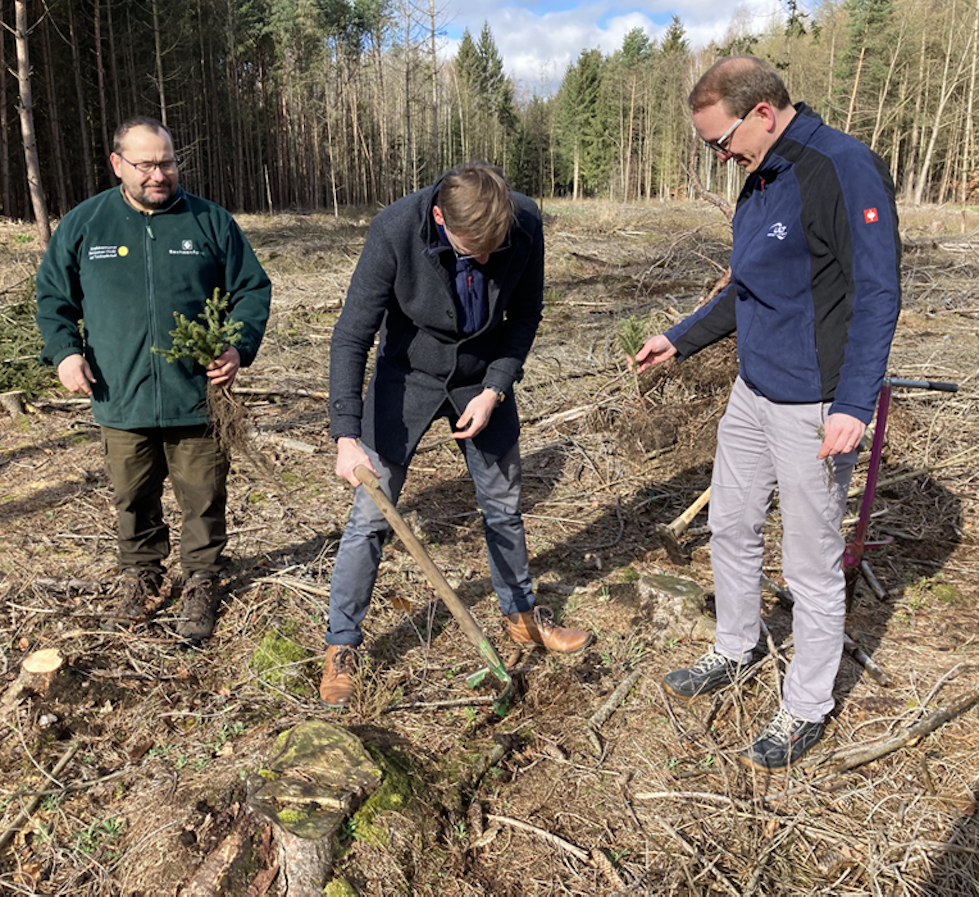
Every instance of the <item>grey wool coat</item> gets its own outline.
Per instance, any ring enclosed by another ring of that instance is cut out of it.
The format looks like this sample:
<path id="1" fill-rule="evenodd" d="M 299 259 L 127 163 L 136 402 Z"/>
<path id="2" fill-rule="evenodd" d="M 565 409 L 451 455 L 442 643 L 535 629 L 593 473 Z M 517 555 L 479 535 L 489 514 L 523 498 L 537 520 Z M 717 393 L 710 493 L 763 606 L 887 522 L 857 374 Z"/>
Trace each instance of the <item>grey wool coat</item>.
<path id="1" fill-rule="evenodd" d="M 487 322 L 476 334 L 461 334 L 454 291 L 455 261 L 452 252 L 438 252 L 439 236 L 432 214 L 438 183 L 394 202 L 374 218 L 332 337 L 330 367 L 330 432 L 334 439 L 344 436 L 357 437 L 384 458 L 405 465 L 434 419 L 447 411 L 456 418 L 487 383 L 506 392 L 506 400 L 496 407 L 488 425 L 473 441 L 490 464 L 505 453 L 519 438 L 519 421 L 511 387 L 523 374 L 523 365 L 535 337 L 543 309 L 543 230 L 540 212 L 532 199 L 514 192 L 518 215 L 503 249 L 492 254 L 485 267 L 488 314 Z M 363 386 L 368 356 L 379 332 L 375 367 L 364 397 Z"/>

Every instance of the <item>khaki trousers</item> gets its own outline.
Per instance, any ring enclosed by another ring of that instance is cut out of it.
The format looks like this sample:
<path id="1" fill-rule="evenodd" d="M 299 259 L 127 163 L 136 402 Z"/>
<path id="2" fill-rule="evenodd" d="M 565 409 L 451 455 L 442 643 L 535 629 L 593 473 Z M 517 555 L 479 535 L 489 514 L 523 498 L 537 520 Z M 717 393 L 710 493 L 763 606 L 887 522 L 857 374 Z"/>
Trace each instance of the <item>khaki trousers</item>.
<path id="1" fill-rule="evenodd" d="M 224 568 L 222 553 L 227 541 L 226 519 L 227 483 L 230 461 L 204 426 L 123 430 L 101 427 L 107 470 L 113 489 L 113 500 L 118 516 L 118 552 L 120 567 L 139 567 L 164 573 L 164 562 L 170 552 L 169 528 L 163 518 L 162 495 L 165 478 L 169 476 L 182 516 L 180 535 L 181 564 L 185 577 L 199 571 L 218 573 Z"/>
<path id="2" fill-rule="evenodd" d="M 848 486 L 857 457 L 856 451 L 822 460 L 817 458 L 829 404 L 777 405 L 753 393 L 739 376 L 718 429 L 718 443 L 712 477 L 709 514 L 717 620 L 716 651 L 723 656 L 742 661 L 760 639 L 761 583 L 764 544 L 762 528 L 777 487 L 782 519 L 782 571 L 795 599 L 793 614 L 794 656 L 785 675 L 782 704 L 793 717 L 819 722 L 834 706 L 833 689 L 842 654 L 845 612 L 845 579 L 841 564 L 845 544 L 840 528 L 846 507 Z"/>

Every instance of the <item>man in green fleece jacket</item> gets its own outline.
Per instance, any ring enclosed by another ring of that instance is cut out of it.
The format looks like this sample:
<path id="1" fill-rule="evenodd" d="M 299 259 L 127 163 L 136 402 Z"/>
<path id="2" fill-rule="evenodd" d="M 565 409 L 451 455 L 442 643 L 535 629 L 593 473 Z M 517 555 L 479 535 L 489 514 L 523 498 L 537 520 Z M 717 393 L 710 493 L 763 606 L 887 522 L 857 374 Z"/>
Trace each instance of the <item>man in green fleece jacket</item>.
<path id="1" fill-rule="evenodd" d="M 91 397 L 93 415 L 99 424 L 118 517 L 118 551 L 122 577 L 117 601 L 107 612 L 105 627 L 145 622 L 157 606 L 170 544 L 160 497 L 168 474 L 181 511 L 180 555 L 183 570 L 182 605 L 175 629 L 185 640 L 196 645 L 213 633 L 217 608 L 217 578 L 224 566 L 222 553 L 226 543 L 226 484 L 230 460 L 210 432 L 204 400 L 208 381 L 230 387 L 239 369 L 252 363 L 263 337 L 269 313 L 272 285 L 231 214 L 210 202 L 183 191 L 178 182 L 178 165 L 169 130 L 158 120 L 140 115 L 123 122 L 115 132 L 111 165 L 121 184 L 85 201 L 62 219 L 37 273 L 37 322 L 45 342 L 41 358 L 55 365 L 64 388 Z M 170 348 L 175 311 L 195 320 L 216 288 L 230 295 L 228 320 L 241 323 L 239 343 L 224 350 L 206 370 L 188 358 L 171 363 L 151 348 Z"/>

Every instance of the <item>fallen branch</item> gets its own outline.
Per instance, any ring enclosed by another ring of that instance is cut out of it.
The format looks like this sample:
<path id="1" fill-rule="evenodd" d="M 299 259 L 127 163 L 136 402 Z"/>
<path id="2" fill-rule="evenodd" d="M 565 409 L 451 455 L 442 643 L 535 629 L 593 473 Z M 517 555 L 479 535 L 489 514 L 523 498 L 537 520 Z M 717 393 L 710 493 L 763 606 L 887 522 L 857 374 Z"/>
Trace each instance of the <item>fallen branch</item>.
<path id="1" fill-rule="evenodd" d="M 946 707 L 935 711 L 917 723 L 908 727 L 896 735 L 877 744 L 862 748 L 858 748 L 844 755 L 837 753 L 831 754 L 821 762 L 835 766 L 834 774 L 850 770 L 883 757 L 919 740 L 979 704 L 979 686 L 955 699 Z"/>
<path id="2" fill-rule="evenodd" d="M 511 827 L 534 835 L 568 853 L 585 863 L 591 862 L 588 852 L 557 835 L 517 819 L 491 814 L 487 814 L 488 821 Z"/>
<path id="3" fill-rule="evenodd" d="M 329 400 L 329 393 L 322 391 L 315 391 L 302 388 L 290 389 L 285 389 L 246 387 L 235 387 L 236 394 L 260 397 L 270 397 L 274 396 L 287 397 L 303 397 L 326 400 Z"/>
<path id="4" fill-rule="evenodd" d="M 618 707 L 625 699 L 642 674 L 642 668 L 636 667 L 614 690 L 607 700 L 592 716 L 587 722 L 586 729 L 589 736 L 599 755 L 603 754 L 603 747 L 599 731 Z"/>
<path id="5" fill-rule="evenodd" d="M 0 836 L 0 852 L 4 849 L 16 833 L 28 820 L 42 799 L 41 795 L 37 793 L 11 824 Z M 55 779 L 66 767 L 80 747 L 79 743 L 73 743 L 61 758 L 50 774 L 50 778 Z"/>
<path id="6" fill-rule="evenodd" d="M 427 702 L 411 702 L 394 704 L 385 708 L 382 712 L 387 713 L 401 711 L 455 708 L 470 706 L 491 705 L 495 703 L 496 698 L 492 696 L 475 696 L 469 698 L 455 699 Z"/>
<path id="7" fill-rule="evenodd" d="M 915 470 L 896 475 L 892 477 L 878 481 L 876 485 L 877 490 L 887 487 L 964 462 L 972 455 L 979 451 L 979 445 L 973 447 L 943 461 Z M 862 495 L 865 487 L 861 485 L 850 489 L 848 493 L 848 498 L 853 498 Z"/>
<path id="8" fill-rule="evenodd" d="M 771 855 L 792 833 L 798 824 L 800 820 L 792 820 L 778 835 L 771 839 L 756 859 L 753 870 L 742 893 L 742 897 L 752 897 L 758 890 L 765 867 Z"/>
<path id="9" fill-rule="evenodd" d="M 561 412 L 555 413 L 545 418 L 535 421 L 531 420 L 526 422 L 540 428 L 544 428 L 558 424 L 570 422 L 577 420 L 592 412 L 600 407 L 600 403 L 591 403 L 579 406 Z"/>
<path id="10" fill-rule="evenodd" d="M 253 580 L 253 585 L 262 584 L 276 584 L 322 597 L 329 597 L 330 593 L 328 589 L 316 586 L 302 579 L 284 576 L 271 576 L 269 577 L 264 577 Z"/>
<path id="11" fill-rule="evenodd" d="M 657 821 L 677 842 L 688 855 L 701 862 L 707 864 L 707 868 L 724 888 L 735 897 L 741 897 L 741 893 L 724 873 L 716 867 L 716 860 L 710 861 L 675 828 L 664 817 L 658 817 Z"/>
<path id="12" fill-rule="evenodd" d="M 281 437 L 259 431 L 258 432 L 262 440 L 272 442 L 283 448 L 308 454 L 314 454 L 319 452 L 319 447 L 306 442 L 288 437 Z"/>
<path id="13" fill-rule="evenodd" d="M 103 587 L 101 583 L 95 581 L 72 578 L 41 577 L 33 580 L 32 586 L 50 593 L 71 596 L 75 594 L 101 594 Z"/>

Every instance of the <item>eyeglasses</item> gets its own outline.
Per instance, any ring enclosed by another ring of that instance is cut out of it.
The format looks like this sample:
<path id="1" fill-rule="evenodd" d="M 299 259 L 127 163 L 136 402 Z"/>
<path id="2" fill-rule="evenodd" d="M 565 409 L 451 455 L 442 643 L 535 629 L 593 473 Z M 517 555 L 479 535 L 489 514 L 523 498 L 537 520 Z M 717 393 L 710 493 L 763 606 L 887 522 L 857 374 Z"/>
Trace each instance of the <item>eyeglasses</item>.
<path id="1" fill-rule="evenodd" d="M 453 247 L 451 247 L 455 256 L 458 261 L 472 261 L 476 260 L 483 255 L 493 255 L 505 251 L 511 247 L 508 239 L 501 245 L 487 253 L 461 254 Z"/>
<path id="2" fill-rule="evenodd" d="M 450 248 L 458 261 L 475 261 L 483 255 L 493 255 L 509 249 L 510 245 L 509 235 L 507 235 L 501 244 L 488 252 L 466 253 L 461 253 L 457 250 L 444 225 L 440 225 L 449 243 L 448 248 Z"/>
<path id="3" fill-rule="evenodd" d="M 736 129 L 746 120 L 742 117 L 737 119 L 731 127 L 720 137 L 714 141 L 703 141 L 706 148 L 715 152 L 724 154 L 729 152 L 725 145 L 729 142 Z"/>
<path id="4" fill-rule="evenodd" d="M 119 154 L 119 158 L 126 162 L 142 174 L 152 174 L 158 167 L 162 173 L 171 173 L 177 170 L 178 166 L 178 159 L 167 159 L 156 162 L 146 161 L 136 162 L 132 162 Z"/>

